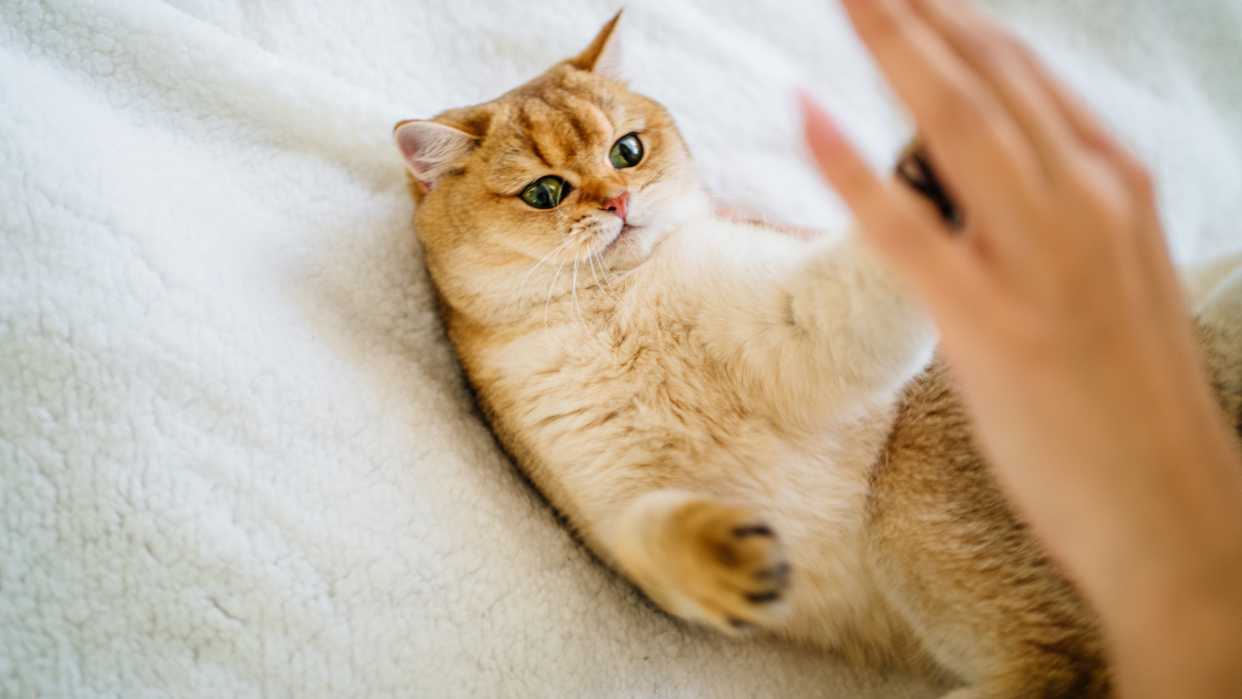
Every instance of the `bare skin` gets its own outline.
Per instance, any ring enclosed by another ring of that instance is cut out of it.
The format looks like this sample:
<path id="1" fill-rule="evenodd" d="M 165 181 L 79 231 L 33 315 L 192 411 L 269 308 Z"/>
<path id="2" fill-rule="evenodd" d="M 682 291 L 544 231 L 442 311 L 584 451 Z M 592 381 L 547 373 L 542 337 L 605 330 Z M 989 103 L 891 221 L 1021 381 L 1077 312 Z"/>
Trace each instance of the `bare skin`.
<path id="1" fill-rule="evenodd" d="M 825 177 L 849 203 L 869 240 L 921 299 L 939 324 L 945 353 L 997 477 L 1051 551 L 1072 571 L 1104 619 L 1122 697 L 1242 697 L 1242 471 L 1242 461 L 1208 385 L 1179 284 L 1167 255 L 1148 172 L 1026 48 L 963 0 L 842 0 L 860 35 L 917 122 L 933 164 L 965 216 L 965 230 L 951 231 L 932 206 L 905 188 L 872 172 L 823 111 L 804 98 L 808 143 Z"/>

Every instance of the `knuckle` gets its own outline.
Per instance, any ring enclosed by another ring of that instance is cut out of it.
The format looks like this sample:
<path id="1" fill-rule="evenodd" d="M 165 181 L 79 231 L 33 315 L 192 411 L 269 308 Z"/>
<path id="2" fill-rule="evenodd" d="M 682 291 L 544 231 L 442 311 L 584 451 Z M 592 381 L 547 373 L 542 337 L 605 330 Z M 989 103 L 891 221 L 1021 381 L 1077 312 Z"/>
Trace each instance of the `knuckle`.
<path id="1" fill-rule="evenodd" d="M 1016 35 L 1006 28 L 998 26 L 992 26 L 989 32 L 990 42 L 994 47 L 997 54 L 1018 62 L 1024 62 L 1028 60 L 1035 60 L 1034 54 Z"/>
<path id="2" fill-rule="evenodd" d="M 1032 78 L 1036 83 L 1042 83 L 1047 80 L 1049 74 L 1046 64 L 1031 47 L 1014 37 L 1010 37 L 1006 51 L 1016 68 Z M 1060 87 L 1052 87 L 1045 85 L 1045 90 L 1054 92 L 1061 91 Z"/>
<path id="3" fill-rule="evenodd" d="M 1083 189 L 1090 198 L 1091 209 L 1094 213 L 1100 233 L 1106 236 L 1123 235 L 1130 229 L 1135 215 L 1135 206 L 1125 187 L 1120 182 L 1097 179 Z"/>
<path id="4" fill-rule="evenodd" d="M 903 32 L 903 26 L 893 12 L 892 8 L 881 2 L 861 3 L 854 11 L 854 21 L 859 25 L 859 29 L 867 33 L 876 41 L 889 42 L 897 39 Z"/>
<path id="5" fill-rule="evenodd" d="M 950 87 L 935 93 L 927 109 L 926 119 L 928 128 L 945 136 L 966 136 L 976 131 L 984 122 L 983 110 L 969 98 L 962 89 Z"/>
<path id="6" fill-rule="evenodd" d="M 1034 51 L 1026 43 L 1019 40 L 1013 35 L 1006 31 L 1002 30 L 1004 34 L 1008 50 L 1014 58 L 1026 66 L 1032 68 L 1040 68 L 1041 62 Z"/>
<path id="7" fill-rule="evenodd" d="M 1128 234 L 1146 207 L 1154 200 L 1155 184 L 1152 176 L 1146 167 L 1136 160 L 1125 155 L 1120 159 L 1096 156 L 1082 158 L 1076 165 L 1072 185 L 1078 189 L 1085 203 L 1094 214 L 1105 233 Z"/>
<path id="8" fill-rule="evenodd" d="M 1016 58 L 1011 46 L 1000 38 L 995 31 L 981 35 L 972 34 L 961 38 L 962 50 L 973 58 L 979 65 L 992 69 L 1010 64 Z"/>
<path id="9" fill-rule="evenodd" d="M 970 22 L 970 31 L 959 32 L 954 36 L 959 50 L 973 62 L 987 72 L 1004 73 L 1022 69 L 1029 57 L 1034 58 L 1021 42 L 1007 30 L 989 23 Z"/>

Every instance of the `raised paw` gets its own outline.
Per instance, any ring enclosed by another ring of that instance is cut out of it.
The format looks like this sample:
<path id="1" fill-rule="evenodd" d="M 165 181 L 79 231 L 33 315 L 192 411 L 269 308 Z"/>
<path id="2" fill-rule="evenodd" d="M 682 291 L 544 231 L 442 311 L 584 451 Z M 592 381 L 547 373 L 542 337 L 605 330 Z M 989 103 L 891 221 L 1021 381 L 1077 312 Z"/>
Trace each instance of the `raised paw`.
<path id="1" fill-rule="evenodd" d="M 664 498 L 659 507 L 646 507 L 644 521 L 633 522 L 634 535 L 620 553 L 624 567 L 653 600 L 675 615 L 708 623 L 731 635 L 770 625 L 784 612 L 783 599 L 790 582 L 790 568 L 775 531 L 748 509 L 707 498 L 683 495 L 677 498 Z"/>

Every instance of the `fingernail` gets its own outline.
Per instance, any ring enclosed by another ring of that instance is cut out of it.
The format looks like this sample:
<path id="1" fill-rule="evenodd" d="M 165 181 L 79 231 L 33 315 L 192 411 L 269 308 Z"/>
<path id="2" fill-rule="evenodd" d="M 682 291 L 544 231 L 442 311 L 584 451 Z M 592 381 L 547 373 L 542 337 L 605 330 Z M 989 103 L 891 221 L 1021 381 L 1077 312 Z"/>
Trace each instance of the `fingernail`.
<path id="1" fill-rule="evenodd" d="M 797 94 L 802 113 L 806 138 L 812 147 L 816 149 L 833 149 L 843 142 L 842 134 L 835 124 L 818 102 L 806 89 L 799 89 Z"/>

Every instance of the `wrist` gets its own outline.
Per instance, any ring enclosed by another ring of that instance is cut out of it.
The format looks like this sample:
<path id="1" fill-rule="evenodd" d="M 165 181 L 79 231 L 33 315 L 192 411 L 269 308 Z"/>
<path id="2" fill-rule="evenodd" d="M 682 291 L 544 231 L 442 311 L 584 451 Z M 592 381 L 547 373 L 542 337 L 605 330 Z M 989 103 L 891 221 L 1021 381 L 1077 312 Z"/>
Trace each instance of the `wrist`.
<path id="1" fill-rule="evenodd" d="M 1242 696 L 1242 637 L 1237 632 L 1242 626 L 1242 597 L 1238 585 L 1240 580 L 1235 549 L 1232 565 L 1221 566 L 1215 571 L 1166 566 L 1137 574 L 1128 595 L 1127 608 L 1117 613 L 1105 613 L 1107 633 L 1118 664 L 1118 676 L 1129 679 L 1128 686 L 1121 686 L 1121 695 L 1129 697 L 1168 696 L 1167 690 L 1176 687 L 1180 696 Z"/>

